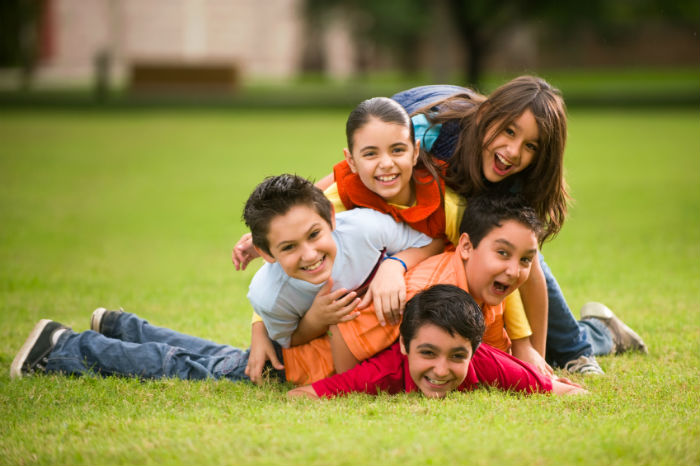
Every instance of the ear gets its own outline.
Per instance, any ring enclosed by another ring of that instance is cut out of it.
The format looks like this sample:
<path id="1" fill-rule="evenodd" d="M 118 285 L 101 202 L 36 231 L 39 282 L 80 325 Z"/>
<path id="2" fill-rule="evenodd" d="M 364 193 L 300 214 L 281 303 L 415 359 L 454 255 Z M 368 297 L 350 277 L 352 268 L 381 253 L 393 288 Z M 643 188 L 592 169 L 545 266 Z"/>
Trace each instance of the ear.
<path id="1" fill-rule="evenodd" d="M 420 140 L 416 138 L 414 146 L 413 165 L 414 166 L 416 165 L 420 154 Z"/>
<path id="2" fill-rule="evenodd" d="M 343 151 L 346 160 L 350 168 L 353 173 L 357 173 L 357 171 L 352 154 L 351 153 L 348 148 L 344 148 Z"/>
<path id="3" fill-rule="evenodd" d="M 460 256 L 463 261 L 467 261 L 471 255 L 473 250 L 473 246 L 467 233 L 462 233 L 459 238 L 457 246 L 456 251 Z"/>
<path id="4" fill-rule="evenodd" d="M 265 252 L 256 246 L 254 246 L 255 251 L 266 261 L 269 263 L 273 263 L 277 260 L 271 255 Z"/>
<path id="5" fill-rule="evenodd" d="M 401 335 L 399 338 L 400 350 L 403 355 L 407 355 L 408 353 L 408 352 L 405 346 L 403 337 Z"/>

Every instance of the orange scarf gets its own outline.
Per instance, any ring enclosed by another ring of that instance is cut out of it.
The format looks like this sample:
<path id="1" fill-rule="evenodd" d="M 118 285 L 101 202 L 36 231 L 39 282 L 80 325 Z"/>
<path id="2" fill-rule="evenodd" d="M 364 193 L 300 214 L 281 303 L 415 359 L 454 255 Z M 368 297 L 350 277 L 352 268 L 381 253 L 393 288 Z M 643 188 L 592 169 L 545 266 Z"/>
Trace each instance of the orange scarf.
<path id="1" fill-rule="evenodd" d="M 441 177 L 436 181 L 427 169 L 414 169 L 414 181 L 416 202 L 414 206 L 402 209 L 389 204 L 381 197 L 367 188 L 358 175 L 352 172 L 345 159 L 334 166 L 334 176 L 340 198 L 346 209 L 351 209 L 355 207 L 367 207 L 391 215 L 395 221 L 408 224 L 416 230 L 434 238 L 444 237 L 446 225 L 443 198 L 444 188 L 444 182 Z"/>

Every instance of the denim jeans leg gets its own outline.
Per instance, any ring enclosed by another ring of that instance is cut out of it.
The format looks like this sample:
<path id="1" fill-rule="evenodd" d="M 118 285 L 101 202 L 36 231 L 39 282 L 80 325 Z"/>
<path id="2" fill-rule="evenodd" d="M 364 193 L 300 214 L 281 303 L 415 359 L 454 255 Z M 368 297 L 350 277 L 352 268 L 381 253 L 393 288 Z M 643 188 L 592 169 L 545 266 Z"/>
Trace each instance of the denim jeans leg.
<path id="1" fill-rule="evenodd" d="M 217 355 L 227 352 L 231 347 L 227 345 L 218 344 L 201 338 L 183 334 L 168 328 L 153 326 L 147 321 L 132 313 L 124 312 L 117 319 L 106 322 L 102 330 L 104 335 L 127 342 L 138 343 L 157 342 L 181 348 L 200 355 Z"/>
<path id="2" fill-rule="evenodd" d="M 568 306 L 560 288 L 550 269 L 544 261 L 543 255 L 539 255 L 540 264 L 545 275 L 549 305 L 548 310 L 548 327 L 545 360 L 555 367 L 562 367 L 568 362 L 582 355 L 593 355 L 593 349 L 587 335 L 586 326 L 581 326 L 572 313 Z"/>
<path id="3" fill-rule="evenodd" d="M 586 332 L 587 338 L 591 344 L 593 355 L 596 356 L 607 355 L 613 353 L 614 349 L 614 343 L 612 335 L 610 331 L 607 327 L 604 322 L 596 318 L 590 318 L 579 321 L 579 326 Z"/>
<path id="4" fill-rule="evenodd" d="M 135 343 L 107 337 L 94 331 L 87 331 L 79 333 L 68 331 L 63 334 L 50 354 L 47 366 L 47 373 L 62 373 L 70 375 L 78 375 L 94 373 L 101 375 L 117 375 L 149 379 L 154 378 L 204 379 L 213 378 L 227 378 L 233 381 L 250 380 L 244 373 L 250 351 L 223 345 L 210 344 L 219 348 L 215 354 L 204 355 L 162 342 Z"/>

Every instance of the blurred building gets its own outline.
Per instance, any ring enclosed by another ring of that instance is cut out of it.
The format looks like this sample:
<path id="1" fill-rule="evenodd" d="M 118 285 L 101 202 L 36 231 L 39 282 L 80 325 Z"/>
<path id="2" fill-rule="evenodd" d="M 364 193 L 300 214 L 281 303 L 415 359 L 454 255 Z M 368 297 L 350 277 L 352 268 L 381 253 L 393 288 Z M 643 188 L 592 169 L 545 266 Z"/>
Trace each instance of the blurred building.
<path id="1" fill-rule="evenodd" d="M 45 0 L 46 4 L 40 19 L 40 52 L 39 75 L 45 78 L 71 78 L 80 80 L 91 79 L 97 61 L 107 62 L 113 78 L 127 78 L 131 64 L 151 62 L 185 63 L 189 64 L 226 63 L 236 66 L 243 76 L 287 78 L 295 74 L 299 67 L 303 24 L 299 10 L 300 0 Z"/>
<path id="2" fill-rule="evenodd" d="M 446 81 L 457 71 L 464 70 L 468 55 L 443 1 L 434 0 L 428 29 L 419 42 L 392 50 L 366 40 L 352 27 L 359 22 L 339 9 L 324 18 L 324 22 L 312 23 L 304 14 L 305 0 L 44 0 L 35 28 L 38 32 L 35 47 L 37 57 L 36 76 L 40 81 L 88 83 L 96 77 L 111 83 L 128 82 L 137 64 L 178 64 L 193 68 L 215 65 L 235 70 L 238 81 L 258 78 L 286 80 L 308 70 L 323 72 L 331 77 L 342 78 L 371 70 L 400 69 L 403 65 L 397 56 L 409 49 L 413 70 L 429 70 L 434 81 Z M 571 36 L 564 44 L 560 38 L 549 37 L 540 23 L 515 23 L 506 29 L 500 29 L 483 66 L 492 72 L 563 67 L 580 68 L 606 66 L 692 66 L 698 63 L 698 33 L 665 24 L 642 25 L 635 35 L 612 41 L 594 34 Z M 30 3 L 22 0 L 11 0 L 17 4 Z"/>

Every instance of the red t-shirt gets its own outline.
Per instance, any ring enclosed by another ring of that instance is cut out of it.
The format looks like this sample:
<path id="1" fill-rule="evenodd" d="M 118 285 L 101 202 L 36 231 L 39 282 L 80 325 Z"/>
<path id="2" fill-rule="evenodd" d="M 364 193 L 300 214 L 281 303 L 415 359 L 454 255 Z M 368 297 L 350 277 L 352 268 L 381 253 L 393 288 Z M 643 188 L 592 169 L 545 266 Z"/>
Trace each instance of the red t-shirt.
<path id="1" fill-rule="evenodd" d="M 381 392 L 393 394 L 418 390 L 410 375 L 406 356 L 401 353 L 398 341 L 390 347 L 346 372 L 323 379 L 312 384 L 313 388 L 318 396 L 330 398 L 339 395 L 354 392 L 361 392 L 375 395 Z M 552 383 L 549 378 L 541 375 L 535 367 L 495 348 L 482 343 L 471 358 L 467 376 L 456 390 L 463 391 L 472 390 L 482 385 L 530 393 L 535 392 L 552 392 Z"/>

